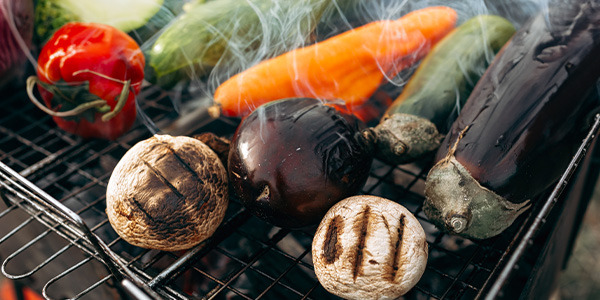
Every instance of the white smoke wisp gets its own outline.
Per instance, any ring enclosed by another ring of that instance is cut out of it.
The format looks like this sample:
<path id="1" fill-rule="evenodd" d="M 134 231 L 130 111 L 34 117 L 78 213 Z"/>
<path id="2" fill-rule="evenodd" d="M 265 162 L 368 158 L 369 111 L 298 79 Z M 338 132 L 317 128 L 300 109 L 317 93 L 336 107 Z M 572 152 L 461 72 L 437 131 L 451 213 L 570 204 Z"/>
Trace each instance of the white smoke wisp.
<path id="1" fill-rule="evenodd" d="M 517 29 L 525 23 L 527 19 L 548 6 L 548 0 L 464 0 L 460 1 L 432 0 L 314 0 L 293 1 L 272 0 L 239 0 L 240 9 L 244 11 L 227 20 L 227 32 L 220 32 L 218 28 L 213 28 L 215 37 L 226 38 L 227 43 L 222 55 L 207 75 L 196 74 L 192 73 L 192 83 L 187 85 L 187 92 L 204 103 L 208 103 L 216 88 L 229 78 L 265 60 L 297 48 L 307 46 L 373 21 L 398 19 L 410 11 L 432 6 L 448 6 L 456 10 L 459 18 L 457 25 L 474 16 L 484 14 L 496 14 L 504 17 L 513 23 Z M 381 88 L 393 97 L 398 95 L 419 63 L 402 70 L 394 69 L 390 73 L 385 73 Z M 310 23 L 309 15 L 323 5 L 327 6 L 317 22 Z M 189 64 L 194 65 L 193 57 L 189 57 Z M 211 0 L 210 2 L 225 0 Z M 304 74 L 297 74 L 300 78 Z"/>

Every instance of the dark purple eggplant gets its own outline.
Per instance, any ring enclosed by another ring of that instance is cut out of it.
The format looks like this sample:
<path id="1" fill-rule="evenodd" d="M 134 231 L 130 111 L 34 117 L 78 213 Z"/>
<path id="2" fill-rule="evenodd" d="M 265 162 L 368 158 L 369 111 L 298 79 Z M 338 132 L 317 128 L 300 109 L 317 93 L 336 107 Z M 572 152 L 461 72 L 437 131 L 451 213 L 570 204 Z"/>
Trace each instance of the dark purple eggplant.
<path id="1" fill-rule="evenodd" d="M 364 127 L 358 119 L 350 115 L 343 114 L 318 100 L 306 98 L 290 98 L 262 105 L 242 120 L 231 141 L 228 163 L 228 170 L 233 191 L 251 213 L 277 226 L 291 228 L 298 228 L 318 224 L 329 208 L 340 200 L 358 193 L 366 181 L 372 161 L 370 142 L 360 133 Z"/>
<path id="2" fill-rule="evenodd" d="M 488 238 L 498 234 L 511 225 L 518 216 L 529 207 L 532 200 L 555 183 L 566 168 L 589 127 L 589 115 L 600 106 L 596 87 L 600 72 L 600 1 L 571 1 L 549 4 L 549 10 L 538 14 L 523 26 L 497 56 L 474 89 L 465 106 L 438 150 L 436 165 L 430 170 L 426 182 L 426 197 L 424 212 L 437 225 L 452 233 L 477 238 Z"/>

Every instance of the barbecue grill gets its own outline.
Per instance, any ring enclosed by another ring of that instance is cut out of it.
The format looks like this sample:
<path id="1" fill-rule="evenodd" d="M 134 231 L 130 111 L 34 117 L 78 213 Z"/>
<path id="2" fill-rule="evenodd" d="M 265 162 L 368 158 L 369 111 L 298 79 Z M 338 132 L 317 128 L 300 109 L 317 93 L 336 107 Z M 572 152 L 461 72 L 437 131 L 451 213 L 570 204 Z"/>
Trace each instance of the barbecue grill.
<path id="1" fill-rule="evenodd" d="M 143 299 L 161 298 L 172 299 L 331 299 L 335 298 L 321 287 L 314 274 L 310 250 L 315 227 L 299 230 L 291 230 L 274 227 L 250 215 L 237 199 L 232 199 L 224 221 L 212 237 L 192 249 L 175 253 L 137 248 L 120 239 L 110 225 L 105 212 L 105 195 L 107 183 L 113 168 L 126 151 L 137 142 L 151 136 L 153 124 L 171 124 L 178 114 L 173 110 L 174 95 L 152 87 L 145 88 L 139 96 L 139 109 L 145 114 L 130 132 L 116 141 L 85 140 L 57 129 L 51 118 L 31 104 L 24 92 L 24 87 L 18 85 L 3 91 L 4 110 L 0 111 L 0 186 L 0 257 L 4 276 L 31 287 L 49 299 L 120 299 L 124 298 Z M 597 117 L 578 153 L 556 187 L 545 194 L 503 234 L 487 240 L 471 240 L 442 233 L 429 222 L 422 211 L 424 180 L 431 162 L 421 161 L 414 164 L 393 166 L 375 160 L 363 193 L 382 196 L 399 202 L 415 214 L 425 229 L 430 252 L 427 268 L 420 282 L 406 295 L 406 299 L 540 298 L 551 293 L 549 289 L 567 258 L 598 174 L 594 137 L 600 125 Z M 206 131 L 229 137 L 236 128 L 237 120 L 219 118 L 187 130 L 186 136 Z"/>

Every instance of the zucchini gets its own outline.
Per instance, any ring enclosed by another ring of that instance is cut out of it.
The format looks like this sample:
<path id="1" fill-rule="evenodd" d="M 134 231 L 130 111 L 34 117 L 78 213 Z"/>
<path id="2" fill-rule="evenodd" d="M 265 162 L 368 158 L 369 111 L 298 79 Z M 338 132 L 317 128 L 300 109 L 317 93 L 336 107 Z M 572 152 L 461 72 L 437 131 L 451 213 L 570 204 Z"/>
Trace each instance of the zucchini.
<path id="1" fill-rule="evenodd" d="M 148 58 L 147 79 L 166 88 L 174 86 L 177 82 L 185 81 L 206 75 L 217 66 L 223 66 L 224 71 L 219 81 L 265 58 L 272 57 L 307 43 L 318 21 L 327 8 L 333 9 L 335 1 L 325 0 L 290 1 L 266 0 L 213 0 L 192 7 L 167 26 L 153 44 L 143 45 L 143 50 Z"/>
<path id="2" fill-rule="evenodd" d="M 507 20 L 502 17 L 493 15 L 479 15 L 471 18 L 456 28 L 440 41 L 423 60 L 399 96 L 387 110 L 379 124 L 373 129 L 376 140 L 376 153 L 379 158 L 393 164 L 407 163 L 432 153 L 438 148 L 446 132 L 475 85 L 491 62 L 494 56 L 515 32 L 514 26 Z"/>
<path id="3" fill-rule="evenodd" d="M 145 41 L 162 27 L 167 25 L 182 9 L 185 0 L 99 0 L 37 0 L 35 15 L 35 24 L 37 39 L 42 43 L 49 39 L 56 30 L 68 22 L 92 22 L 110 25 L 130 34 L 140 42 Z"/>
<path id="4" fill-rule="evenodd" d="M 596 110 L 600 104 L 596 87 L 600 72 L 600 13 L 598 2 L 588 0 L 550 5 L 549 10 L 538 14 L 523 26 L 500 52 L 476 86 L 437 152 L 437 162 L 430 171 L 426 180 L 424 212 L 434 224 L 452 233 L 475 238 L 488 238 L 499 234 L 512 224 L 518 216 L 531 206 L 531 202 L 560 178 L 590 126 L 589 114 Z"/>

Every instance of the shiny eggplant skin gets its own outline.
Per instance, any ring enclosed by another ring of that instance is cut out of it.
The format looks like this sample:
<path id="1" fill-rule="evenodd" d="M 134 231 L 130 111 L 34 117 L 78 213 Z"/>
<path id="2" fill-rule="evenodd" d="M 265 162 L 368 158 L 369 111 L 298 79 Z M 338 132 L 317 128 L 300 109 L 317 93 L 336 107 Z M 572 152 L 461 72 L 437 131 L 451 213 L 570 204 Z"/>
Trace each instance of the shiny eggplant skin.
<path id="1" fill-rule="evenodd" d="M 534 17 L 522 27 L 496 57 L 475 88 L 437 153 L 437 163 L 430 171 L 427 178 L 425 212 L 433 222 L 451 232 L 477 238 L 486 238 L 497 234 L 506 228 L 527 208 L 528 202 L 554 184 L 566 168 L 589 127 L 590 114 L 599 107 L 597 83 L 600 73 L 600 1 L 568 1 L 549 5 L 549 10 Z"/>
<path id="2" fill-rule="evenodd" d="M 232 139 L 228 161 L 228 170 L 233 191 L 251 213 L 279 227 L 298 228 L 317 224 L 332 205 L 349 196 L 357 194 L 365 183 L 369 173 L 372 160 L 370 144 L 361 133 L 361 122 L 353 116 L 340 113 L 332 107 L 324 104 L 319 100 L 307 98 L 290 98 L 262 105 L 242 120 Z"/>

